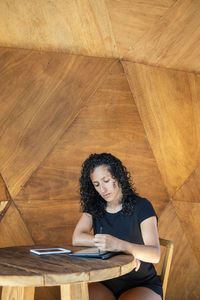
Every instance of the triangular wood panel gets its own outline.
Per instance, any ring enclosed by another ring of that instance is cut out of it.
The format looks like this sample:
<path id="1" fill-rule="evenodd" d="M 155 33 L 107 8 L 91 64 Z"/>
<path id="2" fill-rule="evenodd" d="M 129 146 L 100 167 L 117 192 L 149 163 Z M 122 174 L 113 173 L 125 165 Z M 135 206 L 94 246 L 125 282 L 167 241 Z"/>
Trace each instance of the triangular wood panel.
<path id="1" fill-rule="evenodd" d="M 106 74 L 105 79 L 85 107 L 67 130 L 53 150 L 43 162 L 35 173 L 34 173 L 15 199 L 15 202 L 22 213 L 31 232 L 35 240 L 42 242 L 54 239 L 57 235 L 57 240 L 62 242 L 71 239 L 72 227 L 72 223 L 75 226 L 76 221 L 79 216 L 79 187 L 78 182 L 80 174 L 81 165 L 84 159 L 86 159 L 90 153 L 110 152 L 119 157 L 131 172 L 137 190 L 141 195 L 150 199 L 154 205 L 159 216 L 161 214 L 168 202 L 168 195 L 165 189 L 152 152 L 145 135 L 144 129 L 135 104 L 125 75 L 122 67 L 119 61 L 115 63 Z M 39 229 L 40 222 L 44 222 L 43 226 Z M 60 215 L 53 221 L 55 215 Z M 40 206 L 40 212 L 37 210 Z"/>
<path id="2" fill-rule="evenodd" d="M 188 241 L 183 229 L 173 207 L 172 203 L 169 203 L 159 220 L 159 236 L 170 240 L 174 242 L 174 252 L 172 262 L 167 290 L 167 295 L 166 299 L 174 300 L 181 299 L 189 299 L 197 300 L 199 299 L 200 291 L 199 279 L 200 277 L 200 267 L 193 251 L 189 242 Z"/>
<path id="3" fill-rule="evenodd" d="M 15 47 L 32 49 L 53 50 L 66 50 L 75 54 L 110 57 L 117 57 L 117 49 L 108 12 L 105 1 L 91 1 L 87 0 L 75 1 L 69 1 L 63 0 L 55 2 L 40 1 L 36 2 L 21 0 L 15 3 L 15 7 L 16 13 L 7 6 L 5 2 L 0 2 L 0 16 L 3 20 L 0 30 L 0 45 L 5 47 Z"/>
<path id="4" fill-rule="evenodd" d="M 122 58 L 126 55 L 128 51 L 130 59 L 131 55 L 131 49 L 135 49 L 134 48 L 138 40 L 140 40 L 149 29 L 154 26 L 162 16 L 166 14 L 169 8 L 174 4 L 175 0 L 155 1 L 142 1 L 134 0 L 134 3 L 129 0 L 118 1 L 114 0 L 106 1 L 111 21 L 112 27 L 114 34 L 120 57 Z"/>
<path id="5" fill-rule="evenodd" d="M 178 216 L 181 223 L 184 231 L 198 260 L 200 265 L 200 234 L 199 230 L 200 226 L 200 203 L 195 203 L 179 201 L 173 201 L 173 205 L 175 209 L 177 216 Z"/>
<path id="6" fill-rule="evenodd" d="M 139 64 L 124 62 L 123 64 L 125 68 L 131 89 L 141 117 L 149 141 L 156 159 L 165 184 L 171 197 L 177 189 L 179 189 L 188 177 L 196 167 L 199 160 L 200 150 L 200 134 L 199 119 L 200 103 L 197 99 L 199 76 L 191 73 L 165 69 Z"/>
<path id="7" fill-rule="evenodd" d="M 12 203 L 6 212 L 5 216 L 3 218 L 0 223 L 0 247 L 18 246 L 23 245 L 33 245 L 34 243 L 28 230 L 21 216 L 13 203 Z"/>
<path id="8" fill-rule="evenodd" d="M 199 0 L 178 0 L 172 7 L 168 9 L 165 15 L 158 20 L 141 38 L 135 45 L 123 58 L 132 61 L 147 64 L 183 70 L 200 72 L 200 62 L 199 58 L 200 40 L 200 33 L 199 29 L 200 23 L 200 5 Z"/>
<path id="9" fill-rule="evenodd" d="M 3 176 L 9 191 L 12 197 L 16 196 L 21 188 L 44 158 L 54 146 L 67 128 L 85 105 L 87 100 L 95 91 L 103 78 L 108 67 L 112 64 L 113 60 L 104 60 L 100 58 L 93 58 L 69 55 L 50 53 L 43 53 L 23 50 L 1 49 L 0 54 L 0 65 L 1 69 L 0 86 L 0 99 L 1 103 L 0 120 L 1 135 L 0 136 L 0 170 Z"/>
<path id="10" fill-rule="evenodd" d="M 65 200 L 58 200 L 54 199 L 48 200 L 44 199 L 40 200 L 17 201 L 18 208 L 22 214 L 27 227 L 35 243 L 39 245 L 43 245 L 47 244 L 56 246 L 60 247 L 72 244 L 72 234 L 76 224 L 80 216 L 80 210 L 78 201 L 77 201 L 72 198 L 68 198 L 67 194 Z"/>

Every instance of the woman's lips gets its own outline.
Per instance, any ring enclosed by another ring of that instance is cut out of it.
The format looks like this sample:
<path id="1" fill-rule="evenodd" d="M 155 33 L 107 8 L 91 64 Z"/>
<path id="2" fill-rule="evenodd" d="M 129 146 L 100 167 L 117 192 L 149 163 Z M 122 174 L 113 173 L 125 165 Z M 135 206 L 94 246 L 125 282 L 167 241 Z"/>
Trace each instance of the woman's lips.
<path id="1" fill-rule="evenodd" d="M 111 194 L 109 193 L 103 195 L 104 198 L 108 198 Z"/>

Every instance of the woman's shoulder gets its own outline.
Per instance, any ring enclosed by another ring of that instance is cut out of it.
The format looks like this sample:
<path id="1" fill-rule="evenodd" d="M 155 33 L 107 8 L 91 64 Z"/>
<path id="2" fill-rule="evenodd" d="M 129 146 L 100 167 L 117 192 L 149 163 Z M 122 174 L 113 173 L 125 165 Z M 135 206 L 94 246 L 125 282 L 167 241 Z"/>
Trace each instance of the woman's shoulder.
<path id="1" fill-rule="evenodd" d="M 144 197 L 137 196 L 135 200 L 136 200 L 136 213 L 140 220 L 141 221 L 149 217 L 153 216 L 157 216 L 152 204 L 147 198 L 142 198 Z"/>
<path id="2" fill-rule="evenodd" d="M 138 207 L 140 207 L 146 204 L 149 205 L 147 204 L 152 203 L 146 198 L 142 197 L 138 195 L 136 195 L 135 198 L 135 202 Z"/>
<path id="3" fill-rule="evenodd" d="M 153 205 L 152 205 L 151 201 L 144 197 L 138 196 L 138 194 L 135 198 L 135 207 L 137 212 L 144 210 L 146 210 L 153 209 Z"/>

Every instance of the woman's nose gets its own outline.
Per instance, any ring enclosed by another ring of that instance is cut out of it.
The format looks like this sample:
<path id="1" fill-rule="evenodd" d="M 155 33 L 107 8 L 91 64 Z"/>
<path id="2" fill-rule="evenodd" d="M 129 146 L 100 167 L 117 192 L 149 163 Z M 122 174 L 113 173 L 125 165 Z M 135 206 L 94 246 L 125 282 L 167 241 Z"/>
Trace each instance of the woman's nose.
<path id="1" fill-rule="evenodd" d="M 101 192 L 105 192 L 105 187 L 102 183 L 100 186 L 100 190 Z"/>

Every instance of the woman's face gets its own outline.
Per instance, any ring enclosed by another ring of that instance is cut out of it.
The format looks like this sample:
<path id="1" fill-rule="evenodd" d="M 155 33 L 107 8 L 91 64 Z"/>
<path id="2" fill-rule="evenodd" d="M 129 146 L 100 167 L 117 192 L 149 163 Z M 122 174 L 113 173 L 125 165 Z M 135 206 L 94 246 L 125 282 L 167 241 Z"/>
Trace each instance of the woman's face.
<path id="1" fill-rule="evenodd" d="M 122 193 L 121 189 L 118 184 L 117 180 L 114 179 L 111 174 L 108 170 L 106 166 L 102 165 L 103 166 L 96 167 L 90 176 L 92 182 L 96 190 L 106 202 L 117 204 L 121 203 L 122 197 Z"/>

